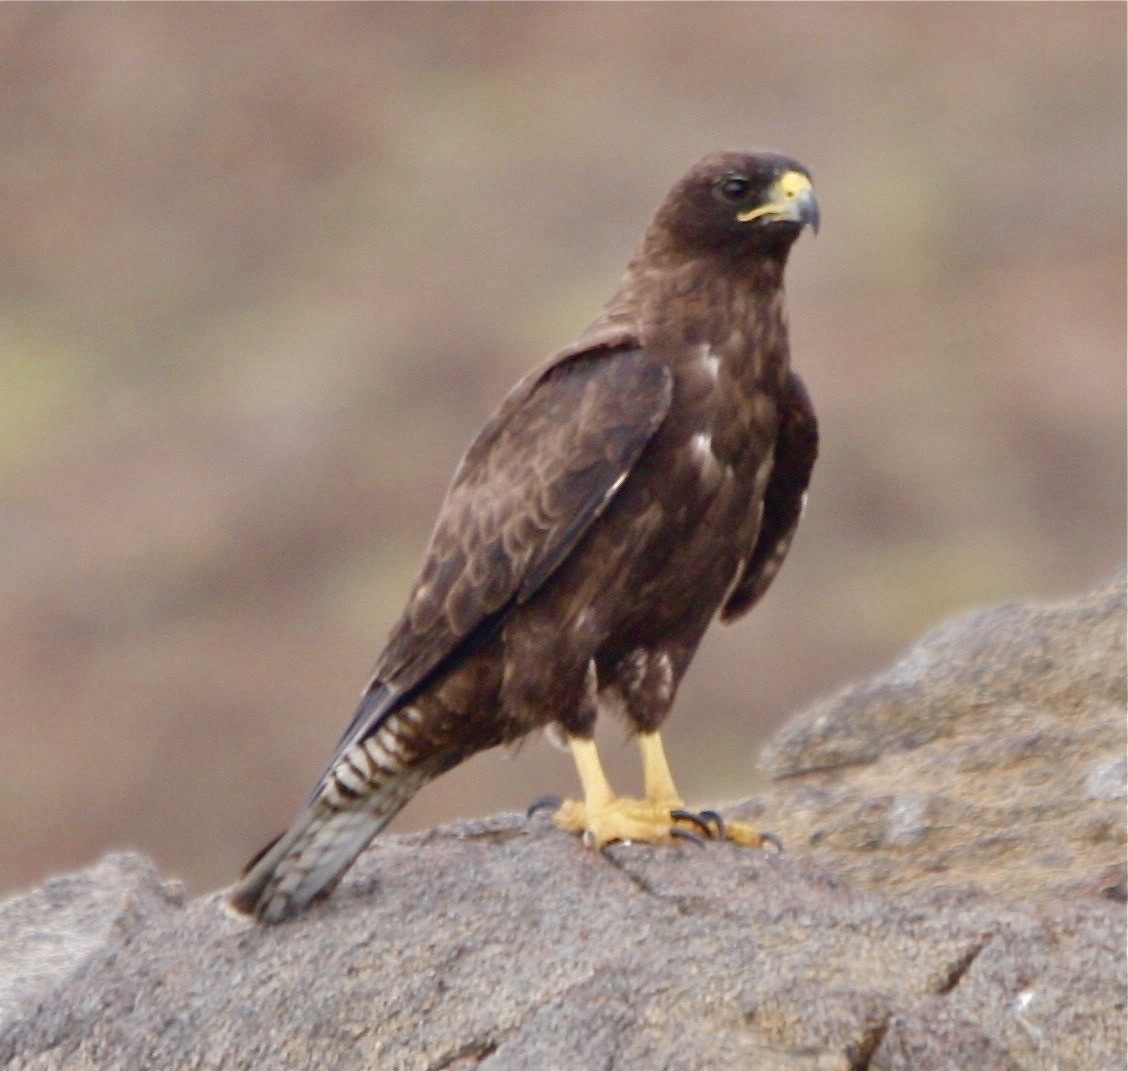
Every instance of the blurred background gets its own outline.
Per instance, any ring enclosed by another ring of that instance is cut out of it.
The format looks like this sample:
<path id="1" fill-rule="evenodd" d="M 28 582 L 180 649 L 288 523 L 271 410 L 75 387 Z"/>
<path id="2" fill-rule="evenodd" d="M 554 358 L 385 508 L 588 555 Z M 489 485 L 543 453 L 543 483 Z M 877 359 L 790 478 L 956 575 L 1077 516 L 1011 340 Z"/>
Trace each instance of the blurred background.
<path id="1" fill-rule="evenodd" d="M 448 478 L 464 447 L 514 379 L 583 329 L 612 290 L 642 228 L 665 191 L 698 156 L 721 147 L 771 147 L 794 155 L 813 170 L 825 226 L 795 248 L 788 277 L 794 359 L 818 406 L 823 446 L 806 519 L 780 578 L 753 615 L 705 639 L 666 734 L 675 770 L 691 803 L 737 798 L 757 788 L 757 748 L 790 713 L 887 663 L 933 625 L 978 605 L 1066 596 L 1107 575 L 1125 556 L 1125 9 L 1123 5 L 1 5 L 0 20 L 0 891 L 12 890 L 120 847 L 141 848 L 196 892 L 230 882 L 251 853 L 286 824 L 322 769 L 410 584 Z M 395 824 L 401 830 L 523 805 L 543 792 L 574 792 L 572 763 L 537 737 L 516 753 L 481 756 L 424 791 Z M 616 725 L 603 732 L 617 783 L 637 786 L 637 757 Z"/>

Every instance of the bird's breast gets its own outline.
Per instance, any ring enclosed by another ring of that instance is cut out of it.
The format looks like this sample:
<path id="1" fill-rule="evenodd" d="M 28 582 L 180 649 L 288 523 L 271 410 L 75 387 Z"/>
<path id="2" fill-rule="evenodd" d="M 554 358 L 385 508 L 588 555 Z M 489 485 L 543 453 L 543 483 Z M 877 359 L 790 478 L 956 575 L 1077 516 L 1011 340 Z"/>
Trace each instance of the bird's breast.
<path id="1" fill-rule="evenodd" d="M 778 427 L 778 369 L 787 359 L 766 361 L 744 348 L 744 333 L 734 331 L 721 343 L 703 342 L 688 348 L 677 371 L 674 401 L 662 435 L 680 468 L 686 468 L 714 493 L 725 479 L 733 479 L 742 484 L 752 481 L 745 493 L 752 493 L 763 480 L 757 477 L 765 453 L 770 457 Z"/>

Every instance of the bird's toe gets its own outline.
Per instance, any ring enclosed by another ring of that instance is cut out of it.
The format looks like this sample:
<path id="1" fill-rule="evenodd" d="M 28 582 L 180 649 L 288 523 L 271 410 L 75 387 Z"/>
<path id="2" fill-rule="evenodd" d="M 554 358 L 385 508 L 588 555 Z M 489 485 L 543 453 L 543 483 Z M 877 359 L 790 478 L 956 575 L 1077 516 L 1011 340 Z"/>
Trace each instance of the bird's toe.
<path id="1" fill-rule="evenodd" d="M 565 802 L 560 796 L 549 794 L 538 798 L 530 803 L 526 810 L 526 817 L 531 818 L 539 811 L 548 809 L 556 811 L 560 809 Z"/>
<path id="2" fill-rule="evenodd" d="M 759 830 L 747 823 L 739 822 L 726 822 L 724 828 L 724 838 L 744 847 L 760 848 L 768 844 L 772 845 L 778 853 L 782 854 L 784 850 L 782 840 L 774 833 Z"/>

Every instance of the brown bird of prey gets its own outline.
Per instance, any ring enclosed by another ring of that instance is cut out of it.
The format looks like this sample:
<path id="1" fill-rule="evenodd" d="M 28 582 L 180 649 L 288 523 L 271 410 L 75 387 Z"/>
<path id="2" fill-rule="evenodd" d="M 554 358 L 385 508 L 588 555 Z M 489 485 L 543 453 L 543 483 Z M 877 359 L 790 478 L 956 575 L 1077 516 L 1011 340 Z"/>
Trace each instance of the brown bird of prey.
<path id="1" fill-rule="evenodd" d="M 518 383 L 470 446 L 453 477 L 406 609 L 393 628 L 355 715 L 308 803 L 285 834 L 261 852 L 229 895 L 234 909 L 272 923 L 295 914 L 331 889 L 365 846 L 424 784 L 480 750 L 514 741 L 537 728 L 561 729 L 577 765 L 583 799 L 560 803 L 553 821 L 598 847 L 613 841 L 668 843 L 693 828 L 755 846 L 764 838 L 749 827 L 687 812 L 669 770 L 659 734 L 691 658 L 714 614 L 727 622 L 749 610 L 771 583 L 796 531 L 817 446 L 816 420 L 803 383 L 790 370 L 783 276 L 790 248 L 806 224 L 817 230 L 819 215 L 808 172 L 795 161 L 776 154 L 729 152 L 707 156 L 676 184 L 647 228 L 616 293 L 581 337 Z M 637 734 L 644 770 L 644 799 L 616 797 L 604 774 L 592 736 L 598 712 L 617 709 Z"/>

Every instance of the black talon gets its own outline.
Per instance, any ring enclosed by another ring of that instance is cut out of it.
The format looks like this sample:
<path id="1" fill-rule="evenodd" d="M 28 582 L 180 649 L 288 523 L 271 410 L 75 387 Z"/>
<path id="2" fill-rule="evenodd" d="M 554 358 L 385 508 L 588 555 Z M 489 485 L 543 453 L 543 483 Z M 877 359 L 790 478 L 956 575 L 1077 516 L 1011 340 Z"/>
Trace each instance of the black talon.
<path id="1" fill-rule="evenodd" d="M 726 839 L 726 824 L 719 812 L 710 809 L 701 811 L 700 818 L 715 823 L 718 838 L 722 839 Z"/>
<path id="2" fill-rule="evenodd" d="M 691 822 L 699 827 L 706 836 L 712 836 L 712 831 L 708 824 L 703 817 L 694 812 L 683 809 L 671 810 L 670 815 L 673 819 Z"/>
<path id="3" fill-rule="evenodd" d="M 526 811 L 526 818 L 531 818 L 536 813 L 541 810 L 550 808 L 554 810 L 558 809 L 563 803 L 563 799 L 555 795 L 546 795 L 537 799 L 530 803 Z"/>
<path id="4" fill-rule="evenodd" d="M 773 833 L 769 832 L 760 832 L 761 839 L 773 845 L 779 854 L 783 854 L 785 851 L 784 845 L 780 837 Z"/>
<path id="5" fill-rule="evenodd" d="M 697 833 L 690 830 L 683 829 L 676 827 L 672 827 L 670 831 L 672 837 L 686 840 L 691 842 L 702 848 L 706 847 L 707 841 Z"/>

